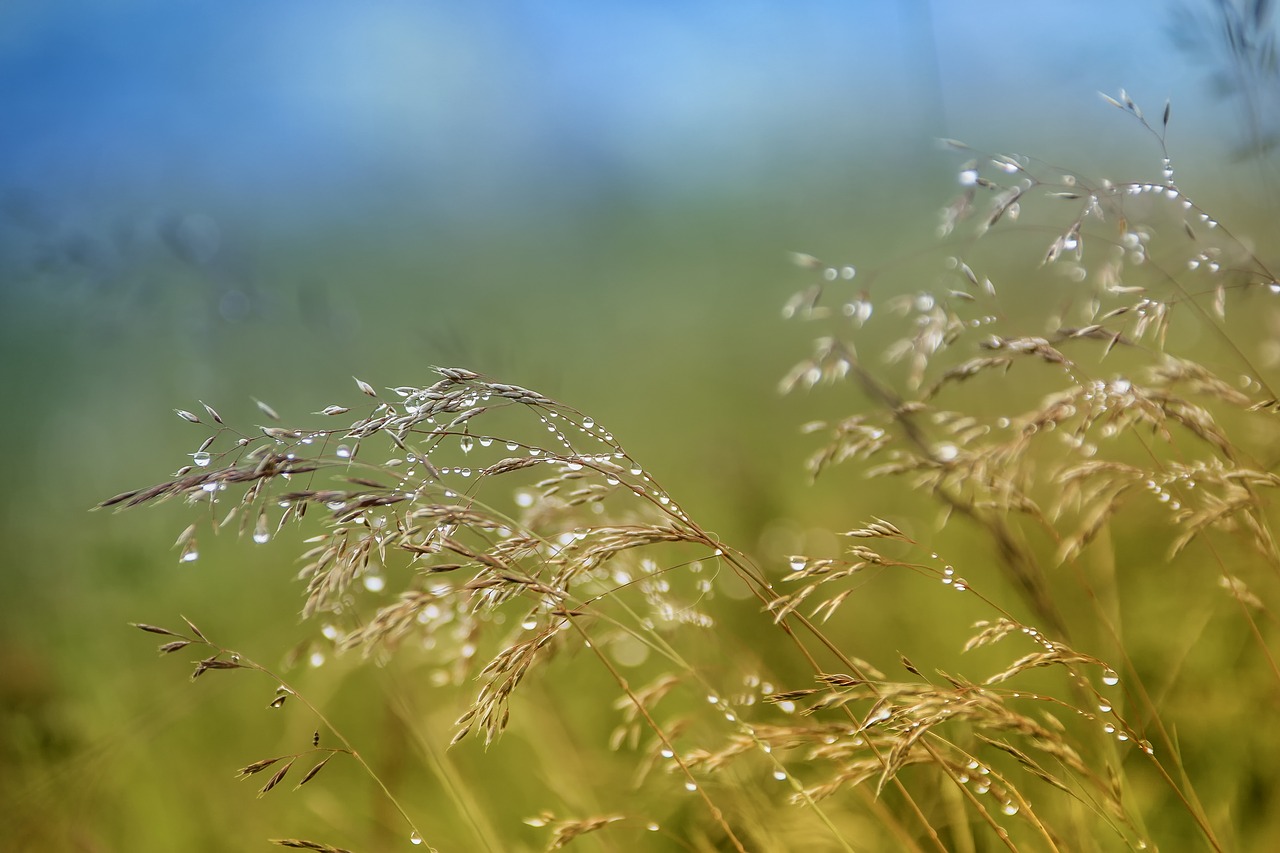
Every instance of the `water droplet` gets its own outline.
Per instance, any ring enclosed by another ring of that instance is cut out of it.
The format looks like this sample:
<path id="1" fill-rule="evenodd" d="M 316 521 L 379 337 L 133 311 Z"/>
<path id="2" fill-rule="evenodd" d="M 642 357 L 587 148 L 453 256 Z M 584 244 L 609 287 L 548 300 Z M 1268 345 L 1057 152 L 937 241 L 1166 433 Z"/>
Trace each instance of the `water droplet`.
<path id="1" fill-rule="evenodd" d="M 211 455 L 206 451 L 199 451 L 191 454 L 194 464 L 200 467 L 207 467 L 211 461 Z"/>
<path id="2" fill-rule="evenodd" d="M 773 772 L 773 778 L 779 781 L 784 781 L 787 777 L 787 773 L 783 770 L 780 769 Z"/>
<path id="3" fill-rule="evenodd" d="M 1019 807 L 1016 803 L 1010 801 L 1003 804 L 1002 810 L 1005 814 L 1011 816 L 1017 814 Z"/>
<path id="4" fill-rule="evenodd" d="M 687 791 L 693 792 L 697 790 L 697 786 L 695 782 L 691 781 L 686 781 L 684 786 Z"/>
<path id="5" fill-rule="evenodd" d="M 1118 674 L 1114 671 L 1109 669 L 1102 674 L 1102 681 L 1105 685 L 1112 686 L 1118 684 L 1119 678 Z"/>
<path id="6" fill-rule="evenodd" d="M 308 661 L 311 667 L 316 668 L 322 666 L 325 662 L 325 657 L 323 653 L 317 651 L 310 654 Z"/>
<path id="7" fill-rule="evenodd" d="M 460 448 L 464 454 L 470 452 L 473 447 L 473 438 L 469 435 L 465 435 L 460 438 L 459 443 Z"/>
<path id="8" fill-rule="evenodd" d="M 660 827 L 656 822 L 649 822 L 646 827 L 647 830 L 653 832 L 659 831 Z"/>
<path id="9" fill-rule="evenodd" d="M 670 759 L 674 757 L 674 751 L 668 748 L 663 748 L 660 753 L 662 757 L 666 759 Z"/>
<path id="10" fill-rule="evenodd" d="M 807 557 L 800 555 L 794 555 L 789 558 L 789 564 L 791 571 L 796 572 L 803 570 L 807 564 Z"/>
<path id="11" fill-rule="evenodd" d="M 585 417 L 582 423 L 583 428 L 589 430 L 595 428 L 595 422 L 591 417 Z"/>
<path id="12" fill-rule="evenodd" d="M 264 544 L 268 542 L 270 538 L 270 532 L 268 528 L 266 513 L 259 514 L 259 517 L 252 538 L 255 543 L 260 544 Z"/>
<path id="13" fill-rule="evenodd" d="M 195 562 L 199 555 L 196 540 L 192 537 L 184 546 L 180 556 L 180 562 L 185 563 Z"/>
<path id="14" fill-rule="evenodd" d="M 423 840 L 419 833 L 416 830 L 411 833 L 410 838 L 410 843 L 416 846 L 423 844 Z"/>
<path id="15" fill-rule="evenodd" d="M 521 627 L 525 630 L 534 630 L 537 626 L 537 622 L 535 618 L 531 617 L 526 619 L 522 622 Z"/>
<path id="16" fill-rule="evenodd" d="M 378 593 L 382 591 L 385 587 L 385 578 L 378 574 L 370 574 L 364 575 L 363 584 L 367 591 Z"/>

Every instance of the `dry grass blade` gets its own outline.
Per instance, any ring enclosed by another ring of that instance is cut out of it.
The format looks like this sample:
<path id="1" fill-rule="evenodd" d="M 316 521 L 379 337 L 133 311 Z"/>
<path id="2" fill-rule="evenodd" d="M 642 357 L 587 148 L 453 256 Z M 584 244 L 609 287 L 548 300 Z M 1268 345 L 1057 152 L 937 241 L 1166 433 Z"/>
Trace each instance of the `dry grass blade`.
<path id="1" fill-rule="evenodd" d="M 334 846 L 318 842 L 300 839 L 293 839 L 270 839 L 271 843 L 276 845 L 289 848 L 316 851 L 319 853 L 352 853 L 352 851 Z"/>

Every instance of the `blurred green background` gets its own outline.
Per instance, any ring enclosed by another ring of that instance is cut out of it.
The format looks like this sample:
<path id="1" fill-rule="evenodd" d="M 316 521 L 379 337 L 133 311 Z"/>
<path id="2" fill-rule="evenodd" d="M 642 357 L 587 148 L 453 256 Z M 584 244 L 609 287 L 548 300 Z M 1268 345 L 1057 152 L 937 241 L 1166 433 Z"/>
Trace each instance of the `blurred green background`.
<path id="1" fill-rule="evenodd" d="M 956 193 L 956 157 L 936 150 L 936 136 L 1032 154 L 1097 174 L 1159 177 L 1159 150 L 1095 93 L 1124 87 L 1151 111 L 1173 98 L 1172 148 L 1184 190 L 1264 247 L 1275 226 L 1270 160 L 1240 153 L 1267 136 L 1266 87 L 1231 91 L 1228 61 L 1185 36 L 1174 4 L 864 3 L 271 3 L 9 0 L 0 13 L 0 377 L 5 391 L 0 644 L 0 849 L 42 851 L 265 849 L 265 837 L 332 837 L 366 849 L 410 848 L 386 807 L 350 765 L 306 792 L 257 801 L 235 768 L 308 740 L 311 722 L 261 710 L 272 687 L 241 674 L 188 684 L 181 662 L 157 659 L 128 621 L 173 625 L 181 612 L 223 642 L 274 665 L 315 626 L 299 626 L 300 591 L 290 546 L 203 540 L 200 562 L 181 566 L 170 544 L 189 519 L 177 505 L 120 515 L 87 511 L 113 493 L 159 481 L 181 465 L 204 434 L 171 414 L 207 402 L 236 424 L 258 423 L 257 397 L 289 419 L 357 398 L 351 374 L 380 387 L 431 382 L 430 364 L 466 366 L 556 396 L 603 422 L 701 522 L 779 571 L 783 548 L 909 505 L 910 496 L 839 475 L 810 488 L 801 465 L 812 445 L 795 436 L 804 420 L 850 408 L 838 393 L 780 400 L 776 382 L 809 348 L 810 329 L 780 321 L 780 306 L 809 280 L 787 260 L 793 249 L 868 271 L 933 244 L 937 210 Z M 557 705 L 565 720 L 550 743 L 516 735 L 486 756 L 466 745 L 452 759 L 484 779 L 482 804 L 509 849 L 534 849 L 543 837 L 518 821 L 540 809 L 612 809 L 525 769 L 603 742 L 616 719 L 603 709 Z M 468 849 L 460 811 L 419 762 L 401 760 L 409 737 L 397 710 L 363 705 L 385 679 L 413 676 L 339 661 L 299 678 L 351 725 L 391 781 L 430 795 L 418 808 L 441 850 Z M 439 706 L 425 687 L 399 694 L 440 750 L 458 705 Z M 859 612 L 865 641 L 906 652 L 891 609 Z M 599 676 L 568 662 L 555 676 L 571 684 Z M 929 628 L 954 646 L 961 617 Z"/>

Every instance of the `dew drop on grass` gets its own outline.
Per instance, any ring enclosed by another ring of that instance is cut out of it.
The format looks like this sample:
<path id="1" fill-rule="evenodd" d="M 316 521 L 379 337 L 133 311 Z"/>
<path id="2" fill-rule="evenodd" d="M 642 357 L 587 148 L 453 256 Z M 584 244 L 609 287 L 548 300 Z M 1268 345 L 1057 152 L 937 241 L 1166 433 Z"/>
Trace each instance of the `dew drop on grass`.
<path id="1" fill-rule="evenodd" d="M 660 753 L 662 757 L 666 759 L 670 759 L 674 757 L 674 753 L 671 749 L 667 748 L 663 748 Z"/>
<path id="2" fill-rule="evenodd" d="M 268 526 L 268 521 L 266 513 L 262 511 L 259 515 L 252 538 L 255 543 L 260 544 L 264 544 L 270 540 L 270 532 Z"/>
<path id="3" fill-rule="evenodd" d="M 472 437 L 468 435 L 465 435 L 460 438 L 459 443 L 460 448 L 464 454 L 470 452 L 473 447 L 473 441 Z"/>
<path id="4" fill-rule="evenodd" d="M 1002 808 L 1003 813 L 1010 816 L 1017 814 L 1019 807 L 1016 803 L 1011 801 L 1005 803 Z"/>
<path id="5" fill-rule="evenodd" d="M 650 822 L 646 827 L 647 830 L 653 832 L 659 831 L 660 827 L 656 822 Z"/>
<path id="6" fill-rule="evenodd" d="M 789 566 L 792 572 L 797 572 L 803 570 L 807 564 L 807 557 L 800 555 L 796 555 L 789 558 Z"/>
<path id="7" fill-rule="evenodd" d="M 199 451 L 191 454 L 194 464 L 200 467 L 207 467 L 211 461 L 211 455 L 206 451 Z"/>
<path id="8" fill-rule="evenodd" d="M 787 773 L 781 769 L 773 771 L 773 777 L 775 780 L 782 781 L 787 778 Z"/>
<path id="9" fill-rule="evenodd" d="M 1104 685 L 1113 686 L 1119 683 L 1119 676 L 1115 671 L 1108 669 L 1102 675 L 1101 679 Z"/>
<path id="10" fill-rule="evenodd" d="M 481 446 L 486 448 L 492 445 L 493 441 L 492 437 L 485 436 L 479 438 L 478 441 Z"/>
<path id="11" fill-rule="evenodd" d="M 193 538 L 186 543 L 180 555 L 180 562 L 185 563 L 195 562 L 198 558 L 199 554 L 195 539 Z"/>
<path id="12" fill-rule="evenodd" d="M 536 619 L 532 618 L 528 618 L 522 622 L 521 627 L 525 630 L 533 630 L 537 627 L 537 623 Z"/>
<path id="13" fill-rule="evenodd" d="M 583 428 L 589 430 L 594 428 L 595 424 L 594 420 L 589 417 L 585 417 L 582 423 Z"/>
<path id="14" fill-rule="evenodd" d="M 410 838 L 410 843 L 416 846 L 423 844 L 423 840 L 419 833 L 416 830 L 411 833 Z"/>
<path id="15" fill-rule="evenodd" d="M 697 786 L 695 782 L 691 781 L 685 781 L 685 789 L 688 791 L 693 792 L 697 790 Z"/>

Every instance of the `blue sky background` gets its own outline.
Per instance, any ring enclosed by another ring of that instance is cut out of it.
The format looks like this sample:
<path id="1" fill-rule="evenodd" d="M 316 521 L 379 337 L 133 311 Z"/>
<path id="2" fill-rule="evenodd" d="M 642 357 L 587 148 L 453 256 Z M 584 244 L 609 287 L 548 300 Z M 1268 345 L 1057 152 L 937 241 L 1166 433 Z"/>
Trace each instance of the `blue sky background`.
<path id="1" fill-rule="evenodd" d="M 1166 32 L 1172 3 L 862 2 L 523 2 L 217 3 L 189 0 L 8 0 L 0 14 L 0 91 L 6 117 L 0 132 L 0 187 L 31 187 L 48 199 L 121 198 L 161 203 L 242 205 L 292 221 L 344 216 L 344 202 L 441 214 L 527 212 L 622 185 L 636 192 L 696 192 L 728 182 L 762 180 L 800 158 L 844 158 L 855 163 L 861 151 L 924 149 L 937 134 L 1028 146 L 1058 137 L 1065 148 L 1109 117 L 1095 94 L 1124 86 L 1151 109 L 1174 96 L 1181 133 L 1195 126 L 1190 117 L 1231 114 L 1207 103 L 1202 71 L 1174 50 Z"/>

